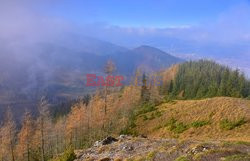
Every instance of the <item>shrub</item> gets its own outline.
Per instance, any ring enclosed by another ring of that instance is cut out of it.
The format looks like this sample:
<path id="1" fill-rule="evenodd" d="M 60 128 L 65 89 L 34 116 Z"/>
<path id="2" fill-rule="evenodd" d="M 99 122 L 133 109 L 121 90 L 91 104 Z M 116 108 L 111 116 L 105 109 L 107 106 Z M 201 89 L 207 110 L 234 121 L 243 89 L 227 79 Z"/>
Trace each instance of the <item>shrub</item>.
<path id="1" fill-rule="evenodd" d="M 168 126 L 170 131 L 174 132 L 175 133 L 179 134 L 183 132 L 188 129 L 188 126 L 181 122 L 178 122 L 176 119 L 172 118 L 167 123 L 165 126 Z"/>
<path id="2" fill-rule="evenodd" d="M 169 126 L 173 125 L 178 121 L 176 119 L 172 118 L 165 124 L 165 126 Z"/>
<path id="3" fill-rule="evenodd" d="M 149 120 L 151 120 L 155 119 L 155 113 L 151 113 L 150 118 L 149 116 Z"/>
<path id="4" fill-rule="evenodd" d="M 163 114 L 159 111 L 156 111 L 155 114 L 156 117 L 161 117 L 162 115 Z"/>
<path id="5" fill-rule="evenodd" d="M 163 114 L 159 111 L 158 111 L 151 113 L 151 114 L 148 118 L 148 116 L 144 114 L 143 116 L 142 114 L 143 120 L 143 121 L 150 120 L 152 120 L 156 118 L 157 117 L 163 116 L 161 115 Z"/>
<path id="6" fill-rule="evenodd" d="M 164 103 L 172 103 L 176 101 L 174 101 L 175 97 L 172 95 L 166 95 L 166 97 L 165 95 L 163 99 Z"/>
<path id="7" fill-rule="evenodd" d="M 156 154 L 156 152 L 154 151 L 150 152 L 147 154 L 146 160 L 153 160 Z"/>
<path id="8" fill-rule="evenodd" d="M 69 148 L 65 150 L 65 151 L 62 155 L 55 158 L 49 161 L 74 161 L 76 158 L 76 156 L 72 147 L 69 147 Z"/>
<path id="9" fill-rule="evenodd" d="M 183 156 L 179 157 L 176 159 L 174 160 L 177 161 L 190 161 L 187 157 Z"/>
<path id="10" fill-rule="evenodd" d="M 250 160 L 250 155 L 242 154 L 238 154 L 234 155 L 225 157 L 225 161 L 245 161 Z"/>
<path id="11" fill-rule="evenodd" d="M 136 122 L 135 124 L 136 120 L 136 114 L 135 116 L 134 111 L 130 113 L 129 117 L 128 122 L 125 128 L 120 131 L 120 134 L 128 135 L 137 136 L 137 131 L 132 128 L 135 128 L 136 126 Z"/>
<path id="12" fill-rule="evenodd" d="M 188 126 L 181 122 L 179 123 L 178 121 L 175 125 L 175 126 L 172 127 L 171 131 L 172 131 L 178 134 L 183 132 L 188 129 Z"/>
<path id="13" fill-rule="evenodd" d="M 225 119 L 221 120 L 220 125 L 221 129 L 230 130 L 231 130 L 242 125 L 246 123 L 246 122 L 245 118 L 241 118 L 241 119 L 235 121 L 231 121 L 227 119 Z"/>
<path id="14" fill-rule="evenodd" d="M 147 115 L 143 115 L 143 121 L 149 120 L 148 119 Z"/>
<path id="15" fill-rule="evenodd" d="M 139 115 L 154 111 L 156 110 L 155 105 L 151 103 L 147 103 L 143 104 L 139 111 L 138 111 L 136 115 Z"/>
<path id="16" fill-rule="evenodd" d="M 191 123 L 191 127 L 195 127 L 196 128 L 204 126 L 210 124 L 210 122 L 208 121 L 203 121 L 205 120 L 201 121 L 195 121 Z"/>
<path id="17" fill-rule="evenodd" d="M 123 129 L 122 129 L 119 134 L 121 135 L 125 135 L 138 136 L 138 132 L 135 130 L 127 127 Z"/>

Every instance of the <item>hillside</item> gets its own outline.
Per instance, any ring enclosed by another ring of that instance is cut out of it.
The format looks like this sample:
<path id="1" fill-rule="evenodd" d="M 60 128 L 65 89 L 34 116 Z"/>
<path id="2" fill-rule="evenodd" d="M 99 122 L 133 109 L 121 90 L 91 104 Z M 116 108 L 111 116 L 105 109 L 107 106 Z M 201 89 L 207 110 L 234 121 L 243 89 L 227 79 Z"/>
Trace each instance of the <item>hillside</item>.
<path id="1" fill-rule="evenodd" d="M 163 51 L 153 47 L 144 45 L 142 46 L 141 46 L 132 50 L 138 57 L 142 57 L 138 63 L 137 62 L 139 68 L 146 69 L 149 71 L 156 71 L 152 69 L 156 69 L 161 70 L 167 68 L 174 64 L 180 63 L 184 61 Z M 152 63 L 153 62 L 155 63 Z"/>
<path id="2" fill-rule="evenodd" d="M 84 36 L 68 34 L 57 38 L 55 42 L 42 42 L 28 45 L 23 47 L 28 51 L 22 57 L 18 57 L 21 51 L 18 50 L 14 52 L 6 49 L 7 55 L 0 55 L 0 120 L 2 120 L 2 115 L 9 104 L 14 109 L 18 109 L 18 114 L 14 117 L 20 118 L 19 114 L 23 114 L 25 107 L 32 111 L 36 112 L 34 104 L 37 104 L 39 99 L 43 96 L 47 96 L 51 104 L 56 104 L 80 97 L 81 97 L 96 90 L 89 87 L 85 87 L 86 79 L 86 74 L 93 74 L 102 75 L 105 64 L 108 60 L 112 60 L 115 64 L 117 69 L 115 74 L 123 75 L 126 79 L 127 83 L 138 67 L 150 71 L 156 71 L 170 66 L 183 61 L 183 60 L 152 47 L 138 47 L 144 50 L 132 50 L 107 42 Z M 71 43 L 73 39 L 75 43 Z"/>
<path id="3" fill-rule="evenodd" d="M 132 128 L 140 135 L 141 133 L 150 137 L 155 137 L 187 139 L 206 140 L 227 140 L 250 141 L 250 101 L 248 100 L 234 98 L 224 97 L 218 97 L 216 98 L 212 98 L 200 100 L 184 100 L 172 101 L 168 103 L 164 103 L 160 105 L 155 107 L 152 111 L 138 115 L 135 120 L 136 127 Z M 224 121 L 228 119 L 228 122 Z"/>
<path id="4" fill-rule="evenodd" d="M 95 143 L 91 148 L 84 150 L 76 150 L 75 152 L 77 157 L 76 161 L 112 160 L 117 161 L 123 160 L 130 161 L 144 160 L 171 161 L 219 161 L 223 160 L 228 161 L 250 161 L 250 101 L 242 99 L 225 97 L 218 97 L 216 98 L 197 100 L 175 101 L 167 103 L 163 103 L 150 110 L 142 112 L 138 108 L 133 127 L 130 127 L 130 133 L 137 137 L 122 135 L 106 144 L 104 141 Z M 224 121 L 228 119 L 228 122 Z"/>
<path id="5" fill-rule="evenodd" d="M 159 76 L 163 79 L 161 85 L 154 85 L 154 80 L 150 80 L 151 76 L 147 74 L 137 71 L 131 81 L 130 85 L 121 88 L 111 87 L 96 90 L 94 94 L 89 97 L 72 102 L 68 104 L 71 108 L 66 109 L 63 105 L 55 111 L 56 115 L 50 115 L 49 110 L 50 105 L 44 97 L 38 104 L 39 113 L 37 118 L 33 118 L 31 114 L 27 111 L 24 116 L 20 126 L 16 128 L 10 108 L 7 111 L 5 120 L 0 128 L 0 137 L 11 142 L 0 142 L 1 147 L 6 150 L 0 151 L 0 157 L 1 155 L 9 161 L 11 157 L 15 157 L 21 160 L 29 160 L 29 156 L 36 160 L 41 160 L 43 156 L 54 161 L 63 160 L 61 157 L 74 157 L 73 151 L 81 149 L 77 159 L 84 160 L 88 156 L 92 156 L 96 159 L 100 159 L 106 156 L 113 157 L 119 154 L 123 159 L 127 158 L 134 159 L 139 156 L 144 159 L 145 155 L 151 155 L 155 154 L 152 149 L 162 150 L 162 144 L 171 144 L 171 146 L 163 148 L 164 155 L 159 155 L 165 158 L 172 158 L 172 160 L 182 156 L 188 157 L 189 160 L 197 160 L 195 153 L 210 154 L 202 160 L 210 160 L 215 157 L 218 161 L 224 158 L 230 157 L 245 158 L 249 158 L 250 126 L 250 116 L 249 81 L 236 70 L 232 70 L 210 61 L 201 60 L 196 62 L 186 62 L 179 65 L 175 65 L 168 69 L 158 72 L 149 74 Z M 99 146 L 100 142 L 95 141 L 109 137 L 104 143 L 116 141 L 108 136 L 118 136 L 125 135 L 128 139 L 106 146 Z M 213 82 L 218 82 L 211 89 L 206 86 Z M 224 147 L 224 142 L 230 142 L 230 147 Z M 9 130 L 5 129 L 10 129 L 13 135 L 9 135 Z M 234 146 L 238 146 L 238 142 L 240 142 L 240 148 Z M 144 138 L 138 140 L 138 136 Z M 28 151 L 31 155 L 25 155 Z M 11 154 L 11 147 L 14 152 Z M 201 88 L 203 92 L 198 92 Z M 230 79 L 222 78 L 225 76 Z M 226 82 L 226 86 L 222 85 Z M 85 149 L 90 148 L 89 151 Z"/>

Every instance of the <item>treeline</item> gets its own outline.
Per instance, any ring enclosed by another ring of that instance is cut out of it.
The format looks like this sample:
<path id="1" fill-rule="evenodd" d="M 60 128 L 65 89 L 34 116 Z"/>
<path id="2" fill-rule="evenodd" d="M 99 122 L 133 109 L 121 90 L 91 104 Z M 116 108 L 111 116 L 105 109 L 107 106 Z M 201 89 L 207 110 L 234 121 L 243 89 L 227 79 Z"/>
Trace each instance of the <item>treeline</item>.
<path id="1" fill-rule="evenodd" d="M 91 146 L 95 141 L 112 134 L 119 134 L 127 124 L 130 112 L 140 99 L 140 92 L 139 88 L 133 87 L 127 87 L 122 90 L 113 93 L 109 89 L 105 90 L 98 90 L 90 100 L 88 96 L 88 102 L 84 99 L 80 100 L 72 106 L 70 112 L 66 115 L 57 116 L 50 112 L 51 107 L 45 99 L 41 99 L 38 108 L 39 114 L 37 118 L 34 118 L 29 111 L 25 112 L 20 128 L 16 125 L 10 107 L 5 114 L 5 119 L 0 125 L 0 161 L 47 161 L 53 158 L 56 158 L 69 149 L 82 149 Z"/>
<path id="2" fill-rule="evenodd" d="M 114 91 L 110 88 L 105 88 L 97 91 L 91 98 L 88 96 L 76 102 L 72 102 L 71 111 L 65 110 L 60 112 L 60 108 L 49 111 L 51 107 L 43 97 L 38 106 L 39 116 L 35 118 L 27 111 L 24 115 L 21 128 L 17 128 L 10 109 L 8 109 L 5 115 L 5 119 L 0 125 L 0 161 L 47 161 L 61 155 L 64 151 L 70 148 L 75 149 L 80 149 L 88 147 L 101 138 L 113 134 L 118 134 L 126 129 L 130 123 L 131 113 L 138 107 L 147 109 L 140 109 L 140 111 L 150 110 L 146 107 L 152 107 L 162 102 L 163 95 L 173 98 L 192 99 L 219 96 L 244 97 L 249 97 L 250 91 L 250 84 L 243 74 L 237 70 L 233 70 L 210 61 L 201 60 L 197 62 L 187 62 L 178 66 L 173 78 L 167 80 L 167 83 L 159 87 L 152 82 L 146 74 L 137 73 L 131 85 Z M 109 65 L 106 71 L 112 74 L 112 65 Z M 136 85 L 141 83 L 141 87 Z"/>
<path id="3" fill-rule="evenodd" d="M 38 108 L 39 113 L 38 117 L 34 118 L 29 111 L 25 112 L 20 128 L 16 126 L 10 107 L 5 114 L 5 119 L 0 125 L 0 160 L 3 161 L 56 161 L 61 160 L 70 161 L 74 159 L 74 157 L 72 149 L 80 149 L 88 147 L 96 141 L 113 133 L 119 134 L 128 123 L 128 119 L 132 109 L 140 101 L 140 88 L 132 86 L 130 87 L 126 87 L 121 89 L 117 87 L 111 88 L 106 87 L 98 90 L 91 97 L 87 95 L 76 102 L 74 101 L 61 105 L 62 109 L 58 107 L 51 110 L 52 107 L 45 98 L 41 98 Z M 110 60 L 105 67 L 105 72 L 107 75 L 112 74 L 115 68 L 114 64 Z M 68 105 L 72 105 L 69 112 L 67 108 Z M 60 158 L 65 156 L 70 158 Z M 65 155 L 61 154 L 65 151 Z"/>
<path id="4" fill-rule="evenodd" d="M 174 79 L 167 83 L 164 88 L 167 95 L 174 98 L 193 99 L 206 98 L 210 97 L 221 96 L 238 97 L 245 98 L 250 96 L 250 81 L 246 79 L 243 73 L 238 70 L 233 70 L 227 67 L 218 64 L 212 61 L 204 60 L 198 61 L 190 61 L 179 65 L 178 70 Z"/>

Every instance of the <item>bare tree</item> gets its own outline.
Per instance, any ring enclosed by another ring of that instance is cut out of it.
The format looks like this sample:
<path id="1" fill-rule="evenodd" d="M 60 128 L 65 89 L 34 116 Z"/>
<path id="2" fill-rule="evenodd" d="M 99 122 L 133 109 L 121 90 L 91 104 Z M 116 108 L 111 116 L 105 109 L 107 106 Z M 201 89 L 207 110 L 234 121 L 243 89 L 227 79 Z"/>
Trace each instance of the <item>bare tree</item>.
<path id="1" fill-rule="evenodd" d="M 110 60 L 109 59 L 106 63 L 105 68 L 104 66 L 104 71 L 106 75 L 106 76 L 111 75 L 115 72 L 116 68 L 115 64 Z M 108 87 L 108 82 L 106 81 L 105 89 L 103 90 L 105 90 L 104 93 L 104 98 L 105 102 L 104 107 L 104 113 L 106 116 L 107 110 L 107 103 Z"/>
<path id="2" fill-rule="evenodd" d="M 14 151 L 15 149 L 16 131 L 16 126 L 15 122 L 13 118 L 13 115 L 9 106 L 7 109 L 6 115 L 3 126 L 1 129 L 2 146 L 3 150 L 3 160 L 10 160 L 15 161 L 15 155 Z"/>
<path id="3" fill-rule="evenodd" d="M 49 128 L 48 125 L 49 127 L 50 118 L 49 113 L 48 104 L 45 98 L 46 97 L 42 97 L 40 101 L 39 107 L 38 109 L 39 111 L 38 126 L 40 134 L 40 140 L 41 156 L 41 161 L 45 161 L 45 141 L 46 135 L 48 131 L 47 129 Z"/>
<path id="4" fill-rule="evenodd" d="M 31 144 L 34 131 L 34 126 L 33 124 L 34 122 L 31 115 L 29 111 L 26 111 L 24 115 L 22 126 L 22 127 L 18 135 L 18 154 L 19 152 L 21 156 L 20 157 L 21 160 L 25 160 L 30 161 L 31 155 Z"/>

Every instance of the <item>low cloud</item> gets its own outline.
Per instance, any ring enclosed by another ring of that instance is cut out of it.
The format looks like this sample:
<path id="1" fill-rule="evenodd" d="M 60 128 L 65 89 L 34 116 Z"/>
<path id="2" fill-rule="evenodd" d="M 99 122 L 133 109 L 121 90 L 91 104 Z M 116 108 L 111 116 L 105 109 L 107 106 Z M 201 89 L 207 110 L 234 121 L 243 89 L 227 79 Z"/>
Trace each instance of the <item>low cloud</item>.
<path id="1" fill-rule="evenodd" d="M 84 22 L 81 24 L 73 23 L 60 16 L 48 16 L 38 10 L 37 6 L 47 4 L 51 4 L 52 2 L 48 0 L 37 0 L 39 1 L 25 0 L 22 1 L 16 0 L 11 1 L 7 0 L 0 0 L 1 5 L 0 6 L 0 37 L 1 49 L 0 56 L 8 51 L 20 55 L 24 55 L 32 51 L 36 50 L 33 46 L 34 43 L 41 42 L 53 43 L 58 42 L 58 39 L 69 33 L 71 33 L 93 37 L 103 40 L 109 41 L 113 43 L 132 48 L 144 44 L 155 46 L 174 54 L 183 56 L 186 55 L 191 55 L 195 57 L 207 57 L 212 58 L 216 57 L 239 58 L 249 61 L 250 53 L 250 7 L 249 2 L 242 3 L 233 7 L 222 13 L 216 18 L 212 20 L 198 24 L 194 26 L 187 25 L 175 26 L 169 26 L 164 28 L 150 27 L 130 27 L 118 26 L 107 23 L 102 23 L 84 24 Z M 237 66 L 240 62 L 236 61 L 233 66 Z M 60 1 L 53 1 L 53 3 L 60 3 Z"/>

